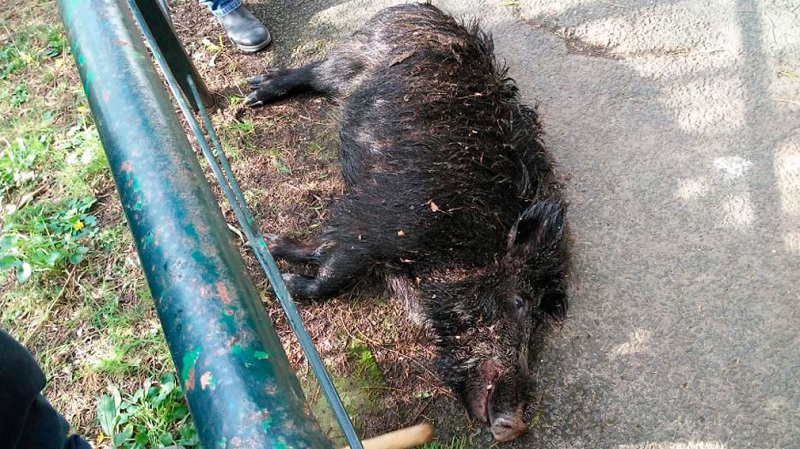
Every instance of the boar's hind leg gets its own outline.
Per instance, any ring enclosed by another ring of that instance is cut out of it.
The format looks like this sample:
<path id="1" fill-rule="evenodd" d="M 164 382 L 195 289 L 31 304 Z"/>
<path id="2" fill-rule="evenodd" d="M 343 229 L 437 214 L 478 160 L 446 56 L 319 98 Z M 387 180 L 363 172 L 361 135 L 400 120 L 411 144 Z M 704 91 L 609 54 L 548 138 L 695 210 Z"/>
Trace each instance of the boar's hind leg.
<path id="1" fill-rule="evenodd" d="M 325 262 L 319 269 L 317 276 L 309 276 L 290 274 L 283 276 L 291 294 L 297 298 L 315 300 L 322 300 L 330 298 L 338 294 L 345 289 L 351 287 L 369 271 L 370 263 L 367 258 L 360 254 L 356 254 L 347 250 L 337 249 L 331 251 Z"/>
<path id="2" fill-rule="evenodd" d="M 265 235 L 270 253 L 277 259 L 282 259 L 294 263 L 320 265 L 325 261 L 327 247 L 325 243 L 317 239 L 298 240 L 274 234 Z"/>
<path id="3" fill-rule="evenodd" d="M 282 99 L 303 93 L 317 90 L 314 81 L 315 74 L 314 69 L 322 63 L 316 62 L 299 68 L 294 69 L 284 68 L 269 68 L 266 73 L 253 77 L 250 81 L 250 87 L 252 91 L 247 97 L 245 101 L 246 105 L 253 107 L 261 106 Z"/>

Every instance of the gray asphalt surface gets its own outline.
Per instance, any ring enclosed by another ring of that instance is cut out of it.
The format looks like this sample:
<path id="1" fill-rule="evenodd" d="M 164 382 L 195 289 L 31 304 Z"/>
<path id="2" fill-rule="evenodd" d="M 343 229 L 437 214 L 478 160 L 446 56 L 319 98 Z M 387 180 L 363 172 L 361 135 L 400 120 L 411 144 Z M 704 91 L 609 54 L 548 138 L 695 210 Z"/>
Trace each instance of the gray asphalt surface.
<path id="1" fill-rule="evenodd" d="M 570 317 L 548 337 L 539 364 L 537 397 L 544 414 L 519 447 L 651 449 L 800 448 L 800 65 L 800 1 L 672 1 L 587 0 L 447 1 L 433 2 L 456 16 L 479 19 L 494 35 L 497 54 L 506 60 L 527 104 L 538 104 L 548 144 L 567 183 L 576 263 Z M 252 6 L 274 31 L 276 61 L 285 63 L 298 41 L 338 39 L 356 28 L 389 1 L 309 1 L 269 0 Z"/>

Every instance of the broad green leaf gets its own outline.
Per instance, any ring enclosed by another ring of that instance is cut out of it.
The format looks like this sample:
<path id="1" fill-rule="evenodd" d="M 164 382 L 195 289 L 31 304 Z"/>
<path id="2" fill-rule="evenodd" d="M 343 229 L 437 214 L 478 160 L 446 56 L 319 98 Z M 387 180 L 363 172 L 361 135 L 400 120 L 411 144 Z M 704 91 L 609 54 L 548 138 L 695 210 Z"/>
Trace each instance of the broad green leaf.
<path id="1" fill-rule="evenodd" d="M 0 257 L 0 269 L 9 269 L 20 265 L 18 260 L 14 255 L 8 254 Z"/>
<path id="2" fill-rule="evenodd" d="M 82 254 L 76 253 L 74 253 L 70 255 L 68 259 L 71 264 L 76 265 L 80 263 L 84 258 Z"/>
<path id="3" fill-rule="evenodd" d="M 148 432 L 144 431 L 146 432 L 141 432 L 137 433 L 134 440 L 135 444 L 140 445 L 144 448 L 148 442 L 149 438 Z"/>
<path id="4" fill-rule="evenodd" d="M 104 434 L 109 436 L 115 434 L 117 411 L 113 400 L 109 395 L 103 394 L 100 399 L 97 406 L 97 417 Z"/>
<path id="5" fill-rule="evenodd" d="M 131 438 L 133 434 L 133 425 L 131 424 L 127 424 L 123 430 L 122 434 L 124 438 L 124 440 L 127 440 Z"/>
<path id="6" fill-rule="evenodd" d="M 120 411 L 121 407 L 121 401 L 122 403 L 121 396 L 119 390 L 116 386 L 111 385 L 108 389 L 109 389 L 111 396 L 114 400 L 115 409 Z"/>
<path id="7" fill-rule="evenodd" d="M 172 435 L 168 433 L 161 433 L 163 434 L 159 435 L 158 440 L 161 445 L 166 446 L 173 444 L 174 442 Z"/>

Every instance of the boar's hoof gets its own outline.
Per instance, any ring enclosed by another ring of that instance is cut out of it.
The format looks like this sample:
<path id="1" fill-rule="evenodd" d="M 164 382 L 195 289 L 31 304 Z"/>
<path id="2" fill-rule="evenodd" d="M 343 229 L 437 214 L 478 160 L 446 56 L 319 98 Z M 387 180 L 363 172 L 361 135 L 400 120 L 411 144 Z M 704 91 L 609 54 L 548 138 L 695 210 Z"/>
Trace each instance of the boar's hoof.
<path id="1" fill-rule="evenodd" d="M 505 442 L 513 440 L 523 434 L 527 431 L 527 426 L 520 417 L 514 416 L 500 416 L 493 420 L 490 431 L 497 442 Z"/>
<path id="2" fill-rule="evenodd" d="M 257 91 L 251 93 L 246 97 L 245 101 L 245 105 L 249 107 L 259 107 L 264 105 L 265 104 L 263 100 L 259 98 L 258 93 Z"/>

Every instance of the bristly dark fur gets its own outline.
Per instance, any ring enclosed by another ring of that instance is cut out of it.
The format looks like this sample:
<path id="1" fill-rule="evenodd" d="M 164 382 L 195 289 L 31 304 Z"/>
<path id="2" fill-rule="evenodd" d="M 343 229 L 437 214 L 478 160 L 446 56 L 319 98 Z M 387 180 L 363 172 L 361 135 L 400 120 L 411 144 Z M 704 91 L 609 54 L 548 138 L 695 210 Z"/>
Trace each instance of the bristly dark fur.
<path id="1" fill-rule="evenodd" d="M 505 413 L 524 401 L 524 377 L 529 375 L 527 358 L 531 334 L 543 312 L 563 314 L 566 304 L 564 281 L 567 263 L 565 206 L 553 173 L 553 165 L 540 140 L 540 126 L 535 112 L 519 102 L 517 87 L 494 57 L 492 40 L 473 22 L 466 27 L 429 4 L 395 6 L 379 13 L 324 60 L 296 69 L 276 69 L 253 79 L 248 104 L 256 106 L 309 90 L 334 97 L 341 101 L 339 121 L 340 156 L 347 193 L 335 204 L 325 232 L 318 241 L 298 242 L 273 235 L 270 246 L 277 256 L 319 266 L 318 276 L 288 276 L 289 290 L 299 298 L 323 299 L 336 295 L 372 271 L 410 280 L 399 284 L 417 291 L 404 297 L 418 296 L 439 342 L 443 379 L 459 393 L 476 416 L 495 425 Z"/>

